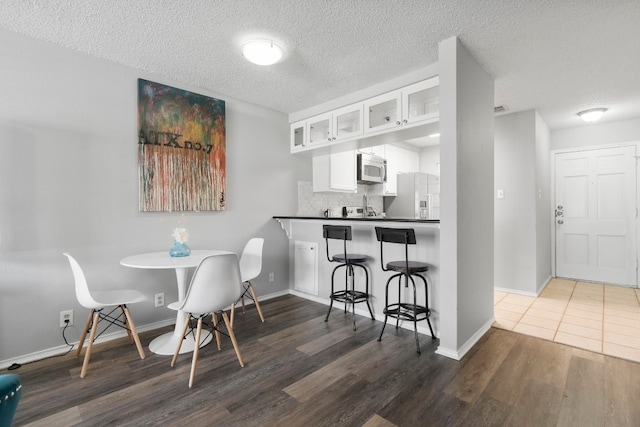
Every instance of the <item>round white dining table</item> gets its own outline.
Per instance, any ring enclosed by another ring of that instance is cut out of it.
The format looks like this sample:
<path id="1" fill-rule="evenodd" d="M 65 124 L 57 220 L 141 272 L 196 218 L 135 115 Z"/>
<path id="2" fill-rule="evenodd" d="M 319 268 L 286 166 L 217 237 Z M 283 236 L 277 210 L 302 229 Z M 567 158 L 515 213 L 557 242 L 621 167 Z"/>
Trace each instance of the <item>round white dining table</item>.
<path id="1" fill-rule="evenodd" d="M 178 290 L 178 297 L 179 301 L 184 301 L 186 290 L 186 282 L 189 269 L 197 267 L 204 258 L 213 255 L 230 254 L 234 252 L 218 250 L 192 250 L 190 255 L 185 257 L 171 257 L 167 251 L 147 253 L 131 256 L 124 258 L 120 261 L 121 265 L 128 267 L 144 269 L 174 269 L 176 274 Z M 151 341 L 149 348 L 151 352 L 162 355 L 173 355 L 179 341 L 183 339 L 181 335 L 186 321 L 186 314 L 179 310 L 177 314 L 175 327 L 173 332 L 169 332 L 158 337 Z M 184 340 L 181 347 L 180 354 L 193 351 L 195 344 L 194 336 L 190 333 Z M 212 338 L 210 334 L 201 344 L 201 347 L 209 343 Z"/>

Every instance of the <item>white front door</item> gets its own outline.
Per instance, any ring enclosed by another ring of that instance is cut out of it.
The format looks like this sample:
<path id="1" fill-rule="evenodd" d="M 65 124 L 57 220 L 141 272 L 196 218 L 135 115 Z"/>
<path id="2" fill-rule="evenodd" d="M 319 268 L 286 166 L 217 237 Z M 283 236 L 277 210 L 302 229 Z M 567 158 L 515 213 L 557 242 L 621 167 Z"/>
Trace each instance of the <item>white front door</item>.
<path id="1" fill-rule="evenodd" d="M 636 146 L 598 149 L 556 154 L 555 159 L 556 170 L 555 209 L 556 253 L 556 276 L 582 280 L 624 285 L 636 287 Z"/>

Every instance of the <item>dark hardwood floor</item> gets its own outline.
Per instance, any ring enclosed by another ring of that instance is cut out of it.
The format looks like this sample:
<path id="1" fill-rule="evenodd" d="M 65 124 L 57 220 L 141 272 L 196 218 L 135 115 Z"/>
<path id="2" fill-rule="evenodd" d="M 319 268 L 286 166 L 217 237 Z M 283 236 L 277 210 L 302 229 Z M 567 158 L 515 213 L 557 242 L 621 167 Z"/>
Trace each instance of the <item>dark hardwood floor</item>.
<path id="1" fill-rule="evenodd" d="M 438 342 L 421 334 L 421 355 L 416 354 L 413 332 L 388 326 L 381 342 L 376 341 L 382 324 L 360 316 L 357 320 L 358 331 L 352 331 L 350 316 L 334 308 L 328 323 L 323 322 L 327 307 L 291 295 L 263 302 L 266 323 L 261 323 L 252 305 L 245 315 L 236 313 L 236 335 L 246 366 L 240 368 L 229 339 L 224 339 L 222 352 L 212 343 L 202 349 L 194 386 L 188 389 L 191 354 L 180 355 L 175 369 L 170 367 L 170 357 L 149 353 L 148 341 L 170 328 L 140 334 L 148 356 L 140 361 L 134 346 L 124 339 L 96 345 L 86 378 L 79 379 L 81 360 L 70 354 L 24 365 L 14 372 L 22 377 L 23 395 L 16 414 L 15 425 L 69 426 L 144 425 L 271 426 L 473 426 L 488 425 L 539 426 L 640 426 L 640 364 L 593 353 L 499 329 L 492 328 L 460 363 L 434 353 Z"/>

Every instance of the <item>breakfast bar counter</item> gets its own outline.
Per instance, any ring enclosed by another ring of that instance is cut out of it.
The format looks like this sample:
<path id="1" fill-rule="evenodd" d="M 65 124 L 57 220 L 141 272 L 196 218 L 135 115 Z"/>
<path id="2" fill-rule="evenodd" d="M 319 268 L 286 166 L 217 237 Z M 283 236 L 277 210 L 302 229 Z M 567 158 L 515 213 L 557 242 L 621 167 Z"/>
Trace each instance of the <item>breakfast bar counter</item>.
<path id="1" fill-rule="evenodd" d="M 409 246 L 409 259 L 427 263 L 431 266 L 425 276 L 429 284 L 429 303 L 431 310 L 431 320 L 436 336 L 439 336 L 439 301 L 440 229 L 440 220 L 372 217 L 360 218 L 291 216 L 273 216 L 279 223 L 289 239 L 290 279 L 290 287 L 296 295 L 328 305 L 331 288 L 331 274 L 336 264 L 327 260 L 326 242 L 323 237 L 323 225 L 350 225 L 352 230 L 352 240 L 347 242 L 347 252 L 367 255 L 366 267 L 369 273 L 371 304 L 376 320 L 384 321 L 385 285 L 392 272 L 381 271 L 380 244 L 376 238 L 375 227 L 404 228 L 414 228 L 417 244 Z M 404 246 L 385 244 L 384 251 L 384 262 L 405 259 Z M 371 321 L 366 305 L 356 304 L 355 313 L 361 315 L 357 322 Z M 329 256 L 342 252 L 342 243 L 329 240 Z M 356 287 L 364 284 L 365 274 L 357 269 L 355 277 Z M 418 324 L 418 332 L 431 335 L 426 324 Z M 401 327 L 412 330 L 414 325 L 410 322 L 401 322 Z M 344 279 L 336 277 L 336 287 L 344 286 Z M 418 289 L 418 300 L 424 299 L 424 289 Z M 333 310 L 330 318 L 339 315 L 340 310 Z M 334 303 L 334 307 L 341 309 L 343 304 Z"/>

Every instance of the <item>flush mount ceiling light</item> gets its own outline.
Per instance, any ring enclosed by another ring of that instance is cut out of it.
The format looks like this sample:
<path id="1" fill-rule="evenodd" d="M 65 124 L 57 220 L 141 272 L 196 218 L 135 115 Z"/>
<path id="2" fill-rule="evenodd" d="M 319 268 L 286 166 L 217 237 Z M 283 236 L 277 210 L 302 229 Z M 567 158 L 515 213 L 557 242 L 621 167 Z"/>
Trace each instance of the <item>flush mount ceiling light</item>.
<path id="1" fill-rule="evenodd" d="M 242 54 L 246 59 L 255 64 L 265 66 L 274 64 L 280 61 L 283 56 L 283 51 L 281 47 L 275 44 L 270 40 L 251 40 L 244 44 L 242 48 Z"/>
<path id="2" fill-rule="evenodd" d="M 606 108 L 594 108 L 596 109 L 591 109 L 580 112 L 576 114 L 587 123 L 591 123 L 596 121 L 600 119 L 607 110 Z"/>

